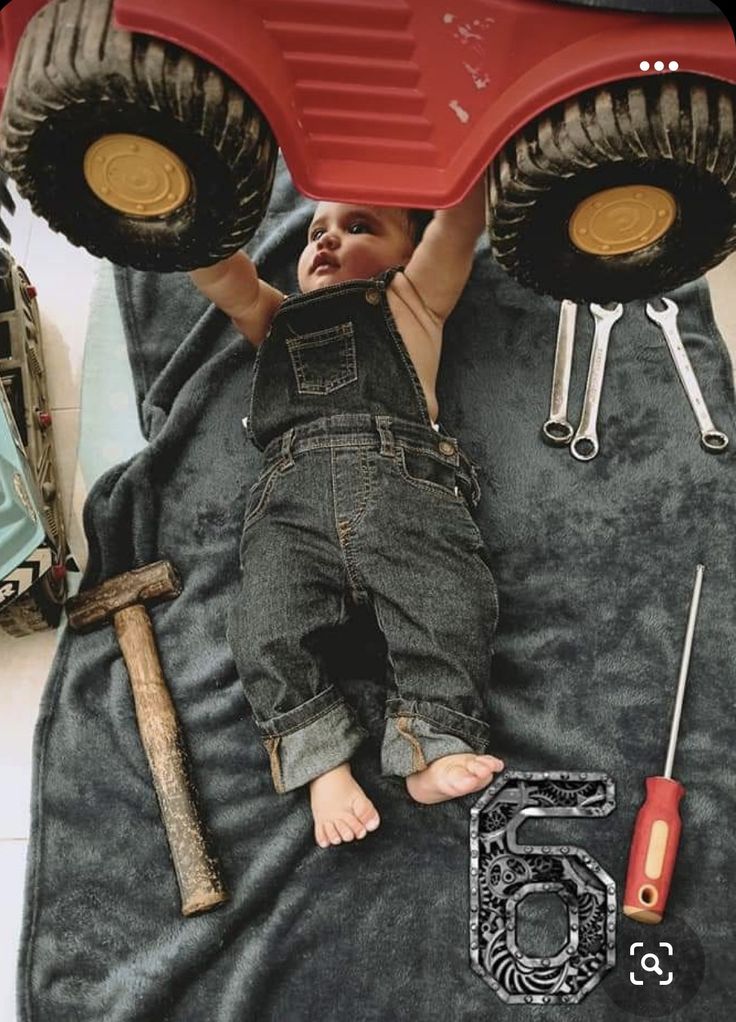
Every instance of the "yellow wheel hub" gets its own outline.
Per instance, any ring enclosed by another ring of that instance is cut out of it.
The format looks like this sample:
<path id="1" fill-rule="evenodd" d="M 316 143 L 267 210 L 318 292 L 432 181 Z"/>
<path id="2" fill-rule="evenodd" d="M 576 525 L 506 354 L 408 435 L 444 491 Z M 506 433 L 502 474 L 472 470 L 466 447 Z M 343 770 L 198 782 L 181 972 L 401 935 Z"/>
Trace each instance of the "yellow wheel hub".
<path id="1" fill-rule="evenodd" d="M 166 147 L 146 137 L 122 133 L 102 136 L 89 147 L 84 158 L 84 174 L 89 187 L 100 200 L 119 212 L 143 218 L 161 217 L 174 211 L 185 203 L 192 190 L 191 180 L 186 167 L 179 157 Z"/>
<path id="2" fill-rule="evenodd" d="M 675 199 L 667 190 L 644 184 L 622 186 L 603 190 L 584 199 L 573 212 L 569 227 L 569 236 L 578 249 L 594 255 L 611 256 L 629 253 L 645 248 L 666 234 L 675 221 L 677 210 Z"/>

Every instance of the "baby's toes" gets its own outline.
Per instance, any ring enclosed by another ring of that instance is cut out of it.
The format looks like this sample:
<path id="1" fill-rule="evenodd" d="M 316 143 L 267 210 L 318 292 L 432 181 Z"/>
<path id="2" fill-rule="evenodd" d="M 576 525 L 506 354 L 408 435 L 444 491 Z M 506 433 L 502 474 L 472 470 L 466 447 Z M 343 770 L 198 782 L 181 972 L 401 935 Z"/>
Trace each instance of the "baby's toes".
<path id="1" fill-rule="evenodd" d="M 476 757 L 466 762 L 464 766 L 471 774 L 480 779 L 490 778 L 499 768 L 496 764 L 497 762 L 488 757 Z"/>
<path id="2" fill-rule="evenodd" d="M 324 827 L 325 833 L 331 845 L 339 845 L 342 841 L 341 837 L 335 825 L 334 821 L 325 821 Z"/>
<path id="3" fill-rule="evenodd" d="M 365 838 L 368 832 L 364 823 L 355 815 L 352 812 L 345 817 L 345 821 L 350 828 L 354 838 L 361 839 Z"/>
<path id="4" fill-rule="evenodd" d="M 374 805 L 365 795 L 361 794 L 354 799 L 351 808 L 361 827 L 368 831 L 373 831 L 380 825 L 380 817 Z"/>
<path id="5" fill-rule="evenodd" d="M 348 842 L 354 840 L 356 835 L 350 819 L 337 818 L 334 822 L 335 827 L 339 833 L 342 840 Z"/>
<path id="6" fill-rule="evenodd" d="M 329 846 L 330 842 L 326 834 L 323 824 L 320 822 L 315 824 L 315 839 L 318 846 L 322 848 L 325 848 Z"/>

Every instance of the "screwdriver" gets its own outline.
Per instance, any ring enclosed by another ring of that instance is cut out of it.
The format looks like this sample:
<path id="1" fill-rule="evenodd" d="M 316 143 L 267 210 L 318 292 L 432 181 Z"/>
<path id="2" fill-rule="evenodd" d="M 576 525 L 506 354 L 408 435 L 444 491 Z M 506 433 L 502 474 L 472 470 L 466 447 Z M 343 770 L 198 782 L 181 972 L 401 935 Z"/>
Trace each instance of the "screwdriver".
<path id="1" fill-rule="evenodd" d="M 698 564 L 696 571 L 681 662 L 664 772 L 663 776 L 650 776 L 645 779 L 646 797 L 637 814 L 630 849 L 623 908 L 624 914 L 641 923 L 660 924 L 664 913 L 675 863 L 681 828 L 679 804 L 685 793 L 684 786 L 672 778 L 673 763 L 678 734 L 704 571 L 704 565 Z"/>

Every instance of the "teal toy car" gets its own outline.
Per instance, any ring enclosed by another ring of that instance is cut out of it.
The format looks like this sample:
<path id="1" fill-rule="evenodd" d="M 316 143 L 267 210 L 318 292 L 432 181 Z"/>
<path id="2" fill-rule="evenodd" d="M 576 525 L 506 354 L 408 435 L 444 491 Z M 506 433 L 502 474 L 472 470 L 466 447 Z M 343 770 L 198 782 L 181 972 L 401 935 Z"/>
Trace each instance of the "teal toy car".
<path id="1" fill-rule="evenodd" d="M 42 351 L 40 323 L 34 289 L 23 269 L 17 265 L 7 249 L 0 250 L 0 630 L 17 637 L 58 624 L 66 592 L 68 550 L 55 469 L 51 423 Z"/>

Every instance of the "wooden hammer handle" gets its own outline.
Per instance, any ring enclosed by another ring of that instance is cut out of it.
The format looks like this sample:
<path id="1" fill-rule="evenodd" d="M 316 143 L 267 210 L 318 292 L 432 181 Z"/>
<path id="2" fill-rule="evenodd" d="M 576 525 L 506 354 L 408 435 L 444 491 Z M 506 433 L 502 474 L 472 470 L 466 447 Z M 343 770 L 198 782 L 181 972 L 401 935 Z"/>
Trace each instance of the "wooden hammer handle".
<path id="1" fill-rule="evenodd" d="M 208 853 L 187 770 L 185 748 L 177 715 L 162 672 L 149 616 L 144 606 L 139 604 L 122 609 L 113 615 L 113 622 L 131 683 L 139 732 L 148 761 L 170 849 L 181 897 L 183 915 L 187 916 L 214 908 L 227 898 L 215 861 Z"/>

